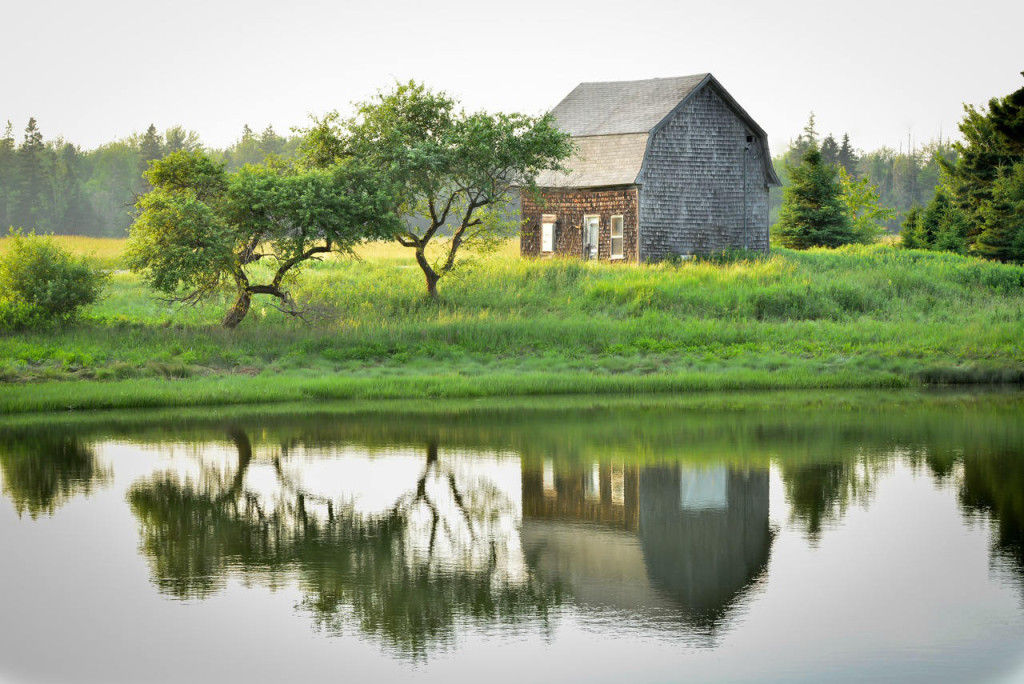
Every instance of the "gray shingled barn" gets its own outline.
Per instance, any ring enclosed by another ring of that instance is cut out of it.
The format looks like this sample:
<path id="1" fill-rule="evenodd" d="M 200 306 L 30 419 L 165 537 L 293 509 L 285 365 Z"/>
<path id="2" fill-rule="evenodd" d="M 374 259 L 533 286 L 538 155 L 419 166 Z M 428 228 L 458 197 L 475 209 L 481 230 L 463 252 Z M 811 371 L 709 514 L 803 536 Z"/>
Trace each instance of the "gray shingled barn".
<path id="1" fill-rule="evenodd" d="M 697 75 L 636 81 L 581 83 L 552 110 L 559 127 L 573 136 L 577 152 L 566 162 L 567 172 L 545 172 L 536 179 L 540 196 L 522 191 L 521 253 L 526 256 L 573 255 L 588 259 L 644 261 L 717 252 L 730 247 L 768 251 L 768 190 L 779 182 L 771 164 L 766 134 L 710 73 Z"/>

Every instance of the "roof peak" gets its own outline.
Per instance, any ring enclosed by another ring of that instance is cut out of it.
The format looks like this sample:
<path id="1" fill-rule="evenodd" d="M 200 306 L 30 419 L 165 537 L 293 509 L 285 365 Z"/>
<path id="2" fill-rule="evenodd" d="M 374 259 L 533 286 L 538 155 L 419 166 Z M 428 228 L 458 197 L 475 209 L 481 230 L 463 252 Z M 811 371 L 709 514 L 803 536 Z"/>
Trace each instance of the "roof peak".
<path id="1" fill-rule="evenodd" d="M 712 75 L 710 72 L 705 72 L 693 74 L 664 77 L 657 77 L 642 79 L 635 79 L 608 81 L 583 81 L 577 85 L 626 85 L 659 82 L 675 81 L 695 79 L 703 79 Z"/>

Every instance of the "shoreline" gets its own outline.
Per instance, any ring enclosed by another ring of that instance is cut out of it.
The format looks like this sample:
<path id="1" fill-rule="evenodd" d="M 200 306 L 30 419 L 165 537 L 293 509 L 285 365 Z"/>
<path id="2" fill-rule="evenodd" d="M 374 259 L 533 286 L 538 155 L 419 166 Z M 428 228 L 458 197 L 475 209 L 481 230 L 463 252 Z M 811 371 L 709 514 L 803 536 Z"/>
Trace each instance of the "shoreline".
<path id="1" fill-rule="evenodd" d="M 926 383 L 916 377 L 889 372 L 823 375 L 739 369 L 735 372 L 658 374 L 635 376 L 576 373 L 501 373 L 470 376 L 454 374 L 418 375 L 403 377 L 210 376 L 175 380 L 153 378 L 112 381 L 59 381 L 0 386 L 0 424 L 25 418 L 64 416 L 94 412 L 153 411 L 230 411 L 273 408 L 274 413 L 287 412 L 287 406 L 307 408 L 312 404 L 354 407 L 401 403 L 421 411 L 436 404 L 545 405 L 552 407 L 612 403 L 624 400 L 645 403 L 677 402 L 705 408 L 732 404 L 731 399 L 757 397 L 762 404 L 771 405 L 784 396 L 800 395 L 804 403 L 819 398 L 835 404 L 849 403 L 835 393 L 878 396 L 876 391 L 934 395 L 946 392 L 993 394 L 1024 392 L 1021 382 Z"/>

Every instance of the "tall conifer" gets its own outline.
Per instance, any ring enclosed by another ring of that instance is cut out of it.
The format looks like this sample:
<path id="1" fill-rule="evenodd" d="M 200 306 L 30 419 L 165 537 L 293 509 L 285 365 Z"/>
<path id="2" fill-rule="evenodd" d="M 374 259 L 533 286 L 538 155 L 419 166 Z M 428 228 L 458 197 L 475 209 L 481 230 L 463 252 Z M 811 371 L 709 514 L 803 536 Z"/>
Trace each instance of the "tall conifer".
<path id="1" fill-rule="evenodd" d="M 805 154 L 801 164 L 789 168 L 791 183 L 785 188 L 778 223 L 778 235 L 784 246 L 801 249 L 819 246 L 832 247 L 855 242 L 856 238 L 845 213 L 835 167 L 823 163 L 820 152 L 816 145 L 812 145 Z"/>

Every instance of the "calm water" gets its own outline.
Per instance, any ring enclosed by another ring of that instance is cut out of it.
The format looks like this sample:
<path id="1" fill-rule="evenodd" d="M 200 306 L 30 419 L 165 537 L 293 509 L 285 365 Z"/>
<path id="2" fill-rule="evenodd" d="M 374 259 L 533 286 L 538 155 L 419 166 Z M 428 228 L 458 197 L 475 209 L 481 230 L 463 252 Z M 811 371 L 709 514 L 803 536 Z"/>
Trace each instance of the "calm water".
<path id="1" fill-rule="evenodd" d="M 0 680 L 16 682 L 551 681 L 622 682 L 975 682 L 1024 680 L 1024 400 L 1007 396 L 945 398 L 874 410 L 836 408 L 707 412 L 635 404 L 599 409 L 477 411 L 463 416 L 341 415 L 312 407 L 301 414 L 223 418 L 127 416 L 0 430 Z"/>

